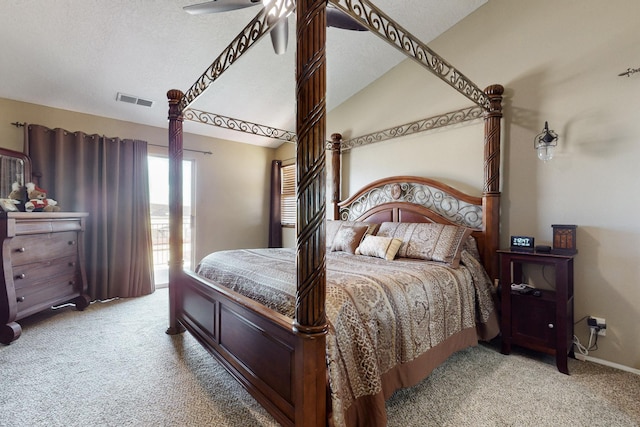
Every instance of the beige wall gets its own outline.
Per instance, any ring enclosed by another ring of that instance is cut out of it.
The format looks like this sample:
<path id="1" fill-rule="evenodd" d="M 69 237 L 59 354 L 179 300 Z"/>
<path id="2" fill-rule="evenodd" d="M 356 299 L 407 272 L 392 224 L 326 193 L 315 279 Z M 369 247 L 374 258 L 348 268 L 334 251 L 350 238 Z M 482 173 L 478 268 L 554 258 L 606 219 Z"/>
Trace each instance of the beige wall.
<path id="1" fill-rule="evenodd" d="M 183 143 L 185 148 L 214 152 L 212 156 L 186 151 L 184 157 L 195 161 L 196 175 L 196 261 L 214 250 L 255 247 L 267 247 L 267 235 L 270 162 L 273 158 L 274 149 L 264 148 L 185 133 Z M 54 128 L 59 127 L 67 130 L 145 140 L 151 144 L 167 145 L 167 129 L 159 128 L 29 104 L 0 98 L 0 146 L 21 151 L 23 143 L 23 130 L 10 125 L 11 122 L 26 122 Z M 150 146 L 149 153 L 167 155 L 167 149 Z M 190 124 L 185 123 L 185 131 Z"/>
<path id="2" fill-rule="evenodd" d="M 538 243 L 551 243 L 552 224 L 577 224 L 578 255 L 575 260 L 575 321 L 587 315 L 607 318 L 607 336 L 599 338 L 598 349 L 589 356 L 640 370 L 640 261 L 640 226 L 637 220 L 640 204 L 636 189 L 640 183 L 640 121 L 636 118 L 640 107 L 640 73 L 629 78 L 617 76 L 628 68 L 639 68 L 637 18 L 640 14 L 640 3 L 634 0 L 603 2 L 595 0 L 554 1 L 492 0 L 429 45 L 483 88 L 496 82 L 506 87 L 503 139 L 502 230 L 501 245 L 507 247 L 510 234 L 533 235 Z M 372 179 L 402 173 L 434 176 L 451 181 L 454 186 L 473 187 L 479 192 L 482 178 L 481 156 L 482 124 L 450 131 L 434 132 L 358 148 L 345 158 L 343 173 L 345 184 L 344 197 Z M 340 132 L 354 136 L 469 105 L 464 97 L 448 95 L 452 90 L 411 61 L 406 61 L 334 111 L 329 116 L 329 132 Z M 545 119 L 560 136 L 557 157 L 545 164 L 536 158 L 532 138 L 542 130 Z M 584 320 L 574 328 L 582 343 L 587 343 L 588 329 Z M 453 159 L 462 161 L 462 167 L 449 172 Z"/>

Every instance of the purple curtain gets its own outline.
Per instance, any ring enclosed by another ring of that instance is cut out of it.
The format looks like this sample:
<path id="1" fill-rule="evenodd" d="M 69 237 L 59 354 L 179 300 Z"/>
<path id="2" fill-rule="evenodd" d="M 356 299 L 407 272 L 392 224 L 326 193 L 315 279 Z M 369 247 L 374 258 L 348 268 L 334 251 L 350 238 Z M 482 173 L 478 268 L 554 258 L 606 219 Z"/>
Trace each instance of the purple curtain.
<path id="1" fill-rule="evenodd" d="M 268 246 L 271 248 L 278 248 L 282 247 L 282 236 L 281 213 L 281 170 L 282 162 L 279 160 L 273 160 L 271 167 L 271 185 L 270 208 L 269 233 L 269 241 Z"/>
<path id="2" fill-rule="evenodd" d="M 84 242 L 88 291 L 92 299 L 106 299 L 116 297 L 133 297 L 152 293 L 154 289 L 149 197 L 147 154 L 147 143 L 143 141 L 106 137 L 43 127 L 38 125 L 28 125 L 25 144 L 32 161 L 33 174 L 39 186 L 47 191 L 49 197 L 56 200 L 63 211 L 88 212 Z"/>

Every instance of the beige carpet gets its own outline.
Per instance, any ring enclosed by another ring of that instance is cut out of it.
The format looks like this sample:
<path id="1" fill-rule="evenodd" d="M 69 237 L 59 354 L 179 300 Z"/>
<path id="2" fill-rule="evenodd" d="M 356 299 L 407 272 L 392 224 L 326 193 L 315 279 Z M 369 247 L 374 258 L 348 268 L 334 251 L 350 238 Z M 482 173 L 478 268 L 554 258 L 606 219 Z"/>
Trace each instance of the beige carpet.
<path id="1" fill-rule="evenodd" d="M 0 346 L 0 426 L 275 426 L 273 419 L 188 334 L 169 336 L 165 334 L 168 316 L 166 288 L 146 297 L 93 304 L 82 313 L 68 307 L 42 313 L 22 321 L 23 333 L 21 338 L 9 346 Z M 549 357 L 526 353 L 503 356 L 489 344 L 458 352 L 417 387 L 399 392 L 388 401 L 389 426 L 640 426 L 640 376 L 585 362 L 570 360 L 571 376 L 560 374 Z"/>

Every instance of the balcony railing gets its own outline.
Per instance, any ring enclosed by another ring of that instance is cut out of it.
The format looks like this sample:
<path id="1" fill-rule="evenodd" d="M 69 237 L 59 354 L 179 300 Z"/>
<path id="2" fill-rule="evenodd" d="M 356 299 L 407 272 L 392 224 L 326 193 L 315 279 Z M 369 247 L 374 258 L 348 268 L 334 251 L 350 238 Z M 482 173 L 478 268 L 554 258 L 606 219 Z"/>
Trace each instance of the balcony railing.
<path id="1" fill-rule="evenodd" d="M 169 221 L 168 217 L 163 217 L 151 216 L 151 223 L 152 244 L 155 279 L 156 285 L 168 282 L 166 276 L 168 271 L 169 253 Z M 183 240 L 184 268 L 190 268 L 191 240 L 191 225 L 189 216 L 183 216 Z"/>

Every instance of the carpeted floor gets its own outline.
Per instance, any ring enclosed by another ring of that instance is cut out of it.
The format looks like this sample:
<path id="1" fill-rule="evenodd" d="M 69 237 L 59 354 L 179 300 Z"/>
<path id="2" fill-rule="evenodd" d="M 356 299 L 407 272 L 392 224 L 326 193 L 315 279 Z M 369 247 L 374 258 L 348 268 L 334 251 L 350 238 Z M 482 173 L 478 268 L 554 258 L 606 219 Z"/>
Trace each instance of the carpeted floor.
<path id="1" fill-rule="evenodd" d="M 39 314 L 22 321 L 23 336 L 9 346 L 0 346 L 0 426 L 229 426 L 277 426 L 274 421 L 222 367 L 187 333 L 176 336 L 165 335 L 168 317 L 167 289 L 159 289 L 151 296 L 93 304 L 82 313 L 68 307 Z M 398 392 L 388 402 L 389 426 L 640 426 L 640 376 L 587 362 L 570 360 L 570 377 L 557 372 L 552 358 L 524 353 L 503 356 L 490 344 L 458 352 L 416 387 Z"/>

